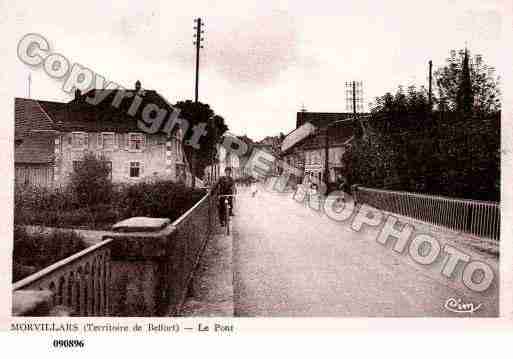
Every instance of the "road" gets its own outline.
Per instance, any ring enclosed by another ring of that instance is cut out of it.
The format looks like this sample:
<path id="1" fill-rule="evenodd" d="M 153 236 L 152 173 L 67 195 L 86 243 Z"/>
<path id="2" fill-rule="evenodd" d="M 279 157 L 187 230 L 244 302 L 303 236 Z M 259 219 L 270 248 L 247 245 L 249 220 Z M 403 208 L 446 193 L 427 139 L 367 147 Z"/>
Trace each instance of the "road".
<path id="1" fill-rule="evenodd" d="M 277 316 L 281 317 L 294 316 L 382 317 L 463 316 L 495 316 L 499 315 L 498 302 L 498 276 L 487 291 L 478 294 L 466 288 L 457 277 L 449 279 L 441 275 L 441 265 L 428 266 L 417 264 L 408 255 L 395 252 L 390 248 L 375 241 L 379 229 L 355 232 L 350 228 L 350 224 L 333 221 L 323 214 L 307 208 L 293 200 L 291 194 L 267 192 L 261 189 L 255 198 L 242 190 L 235 206 L 236 215 L 233 219 L 233 308 L 235 316 Z M 482 306 L 473 313 L 454 313 L 443 306 L 450 298 Z M 485 261 L 498 273 L 497 258 L 468 248 L 463 250 L 474 259 Z"/>

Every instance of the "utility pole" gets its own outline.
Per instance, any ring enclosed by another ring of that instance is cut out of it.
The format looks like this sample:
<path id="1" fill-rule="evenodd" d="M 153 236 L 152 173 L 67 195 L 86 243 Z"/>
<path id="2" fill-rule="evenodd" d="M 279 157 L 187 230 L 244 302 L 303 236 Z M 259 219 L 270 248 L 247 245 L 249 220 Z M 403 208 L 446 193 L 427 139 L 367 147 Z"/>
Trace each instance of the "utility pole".
<path id="1" fill-rule="evenodd" d="M 428 95 L 428 100 L 430 111 L 432 108 L 432 62 L 433 61 L 429 60 L 429 76 Z"/>
<path id="2" fill-rule="evenodd" d="M 346 112 L 352 112 L 355 116 L 359 112 L 363 112 L 363 81 L 351 81 L 345 82 L 346 107 Z"/>
<path id="3" fill-rule="evenodd" d="M 217 126 L 215 117 L 211 117 L 211 121 L 214 141 L 213 139 L 213 146 L 211 156 L 211 172 L 210 170 L 211 184 L 212 184 L 216 181 L 215 168 L 216 159 L 217 147 Z"/>
<path id="4" fill-rule="evenodd" d="M 324 182 L 326 186 L 326 191 L 329 192 L 329 141 L 329 125 L 327 125 L 325 129 L 325 143 L 324 145 L 325 149 L 325 153 L 324 157 L 325 161 L 324 166 Z"/>
<path id="5" fill-rule="evenodd" d="M 196 18 L 195 23 L 194 30 L 196 30 L 195 36 L 195 40 L 193 43 L 196 49 L 196 58 L 195 81 L 195 102 L 197 105 L 198 101 L 199 77 L 199 65 L 200 49 L 204 47 L 201 44 L 204 39 L 202 36 L 203 31 L 202 28 L 203 24 L 200 18 Z M 191 156 L 192 187 L 195 188 L 195 178 L 196 180 L 195 171 L 195 156 L 194 149 L 192 149 Z"/>
<path id="6" fill-rule="evenodd" d="M 28 78 L 28 97 L 30 100 L 31 96 L 31 73 L 29 73 Z"/>
<path id="7" fill-rule="evenodd" d="M 341 121 L 340 120 L 327 125 L 324 130 L 325 134 L 324 153 L 324 182 L 326 186 L 327 190 L 329 190 L 330 179 L 329 162 L 329 129 L 332 125 Z M 352 108 L 354 117 L 354 120 L 356 120 L 357 112 L 357 100 L 356 85 L 357 87 L 356 81 L 352 81 L 349 83 L 346 82 L 346 100 L 351 99 L 351 98 L 347 92 L 352 92 Z M 359 95 L 358 101 L 362 101 Z M 348 88 L 353 88 L 349 90 Z"/>
<path id="8" fill-rule="evenodd" d="M 194 29 L 196 30 L 195 39 L 196 40 L 192 43 L 196 46 L 196 55 L 195 88 L 195 101 L 197 104 L 198 100 L 199 78 L 199 65 L 200 51 L 203 47 L 200 43 L 205 39 L 201 36 L 204 32 L 204 30 L 202 30 L 202 25 L 203 27 L 204 23 L 202 23 L 201 18 L 197 18 L 196 20 L 195 18 L 195 25 Z"/>
<path id="9" fill-rule="evenodd" d="M 353 100 L 353 112 L 356 119 L 357 110 L 356 107 L 356 82 L 354 81 L 352 82 Z"/>

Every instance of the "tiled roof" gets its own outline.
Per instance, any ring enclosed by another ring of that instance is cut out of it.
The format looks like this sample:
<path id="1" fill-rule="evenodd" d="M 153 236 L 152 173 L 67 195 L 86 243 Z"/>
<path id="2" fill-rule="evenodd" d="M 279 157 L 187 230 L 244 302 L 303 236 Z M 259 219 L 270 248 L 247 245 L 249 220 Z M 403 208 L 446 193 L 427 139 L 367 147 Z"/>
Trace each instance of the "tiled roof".
<path id="1" fill-rule="evenodd" d="M 307 122 L 309 122 L 316 127 L 321 128 L 335 121 L 346 119 L 353 117 L 355 115 L 352 113 L 341 113 L 319 112 L 297 112 L 296 125 L 296 129 L 302 125 Z M 367 115 L 365 114 L 358 114 L 361 115 Z"/>
<path id="2" fill-rule="evenodd" d="M 171 106 L 163 97 L 153 90 L 144 90 L 141 103 L 133 117 L 128 112 L 134 100 L 135 90 L 113 90 L 115 91 L 93 89 L 79 98 L 73 100 L 66 104 L 52 102 L 40 101 L 41 105 L 51 116 L 55 120 L 58 127 L 61 131 L 84 131 L 97 132 L 106 131 L 118 132 L 141 131 L 137 125 L 137 121 L 142 118 L 142 112 L 147 104 L 154 104 L 160 109 L 165 109 L 169 113 L 172 111 Z M 97 96 L 103 100 L 95 105 L 91 104 L 86 101 L 87 98 L 95 98 Z M 123 98 L 118 107 L 113 106 L 113 102 L 117 96 L 122 97 L 123 94 Z"/>
<path id="3" fill-rule="evenodd" d="M 36 100 L 20 98 L 15 98 L 15 163 L 28 163 L 32 164 L 41 163 L 49 163 L 53 161 L 54 149 L 54 123 L 46 112 Z"/>
<path id="4" fill-rule="evenodd" d="M 53 161 L 54 149 L 53 141 L 56 131 L 70 132 L 75 131 L 98 132 L 141 132 L 137 124 L 137 120 L 142 118 L 142 111 L 147 104 L 154 104 L 160 108 L 172 112 L 171 105 L 154 90 L 144 90 L 144 96 L 134 116 L 129 115 L 128 111 L 133 101 L 135 90 L 118 90 L 112 91 L 95 89 L 67 103 L 19 98 L 15 98 L 15 138 L 16 142 L 15 153 L 15 162 L 32 163 L 47 163 Z M 94 98 L 95 94 L 104 99 L 96 105 L 88 104 L 86 97 Z M 126 95 L 117 108 L 112 105 L 116 95 Z"/>
<path id="5" fill-rule="evenodd" d="M 285 154 L 289 152 L 293 149 L 299 149 L 303 150 L 308 149 L 314 149 L 325 148 L 326 144 L 326 132 L 327 130 L 329 145 L 331 147 L 336 146 L 340 146 L 347 142 L 353 135 L 353 126 L 347 123 L 341 123 L 335 124 L 326 129 L 326 127 L 322 128 L 314 127 L 314 130 L 311 130 L 310 124 L 312 123 L 308 122 L 299 128 L 290 133 L 285 139 L 282 144 L 282 154 Z"/>
<path id="6" fill-rule="evenodd" d="M 50 117 L 36 100 L 20 98 L 15 98 L 15 139 L 20 139 L 28 135 L 31 130 L 52 130 L 54 125 L 54 124 Z"/>

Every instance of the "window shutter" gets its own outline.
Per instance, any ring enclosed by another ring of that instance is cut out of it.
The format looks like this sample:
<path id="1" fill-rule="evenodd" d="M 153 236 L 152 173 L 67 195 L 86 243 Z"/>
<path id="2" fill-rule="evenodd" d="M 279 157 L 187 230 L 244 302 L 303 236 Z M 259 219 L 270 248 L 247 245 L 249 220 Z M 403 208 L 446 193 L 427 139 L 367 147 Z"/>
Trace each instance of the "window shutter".
<path id="1" fill-rule="evenodd" d="M 144 175 L 144 162 L 139 162 L 140 170 L 140 177 L 143 177 Z"/>
<path id="2" fill-rule="evenodd" d="M 146 146 L 146 143 L 147 139 L 145 134 L 141 134 L 142 138 L 141 145 L 141 149 L 144 150 L 145 150 Z"/>
<path id="3" fill-rule="evenodd" d="M 103 143 L 102 139 L 103 141 L 102 135 L 101 133 L 97 133 L 96 138 L 96 142 L 97 148 L 101 148 L 103 147 Z"/>
<path id="4" fill-rule="evenodd" d="M 124 139 L 124 144 L 125 150 L 129 150 L 129 133 L 126 133 L 123 135 Z"/>
<path id="5" fill-rule="evenodd" d="M 124 177 L 129 178 L 130 176 L 130 161 L 126 161 L 128 162 L 125 162 L 124 171 Z"/>
<path id="6" fill-rule="evenodd" d="M 122 134 L 118 133 L 116 133 L 114 134 L 115 140 L 113 141 L 115 141 L 114 145 L 116 149 L 119 149 L 121 145 L 122 141 Z"/>
<path id="7" fill-rule="evenodd" d="M 83 146 L 87 149 L 89 145 L 89 134 L 86 133 L 84 137 L 84 145 L 86 146 Z"/>

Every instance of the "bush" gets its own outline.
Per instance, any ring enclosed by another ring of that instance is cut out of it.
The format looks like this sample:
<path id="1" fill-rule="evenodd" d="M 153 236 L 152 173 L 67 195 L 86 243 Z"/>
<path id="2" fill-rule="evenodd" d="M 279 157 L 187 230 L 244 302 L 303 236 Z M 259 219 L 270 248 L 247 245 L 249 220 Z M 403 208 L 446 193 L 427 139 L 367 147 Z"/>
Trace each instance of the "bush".
<path id="1" fill-rule="evenodd" d="M 205 195 L 205 190 L 194 190 L 182 184 L 169 181 L 158 181 L 154 183 L 140 183 L 124 187 L 120 191 L 118 195 L 118 202 L 116 206 L 119 210 L 122 218 L 127 218 L 137 216 L 142 216 L 168 218 L 175 220 L 189 209 Z"/>
<path id="2" fill-rule="evenodd" d="M 118 185 L 109 189 L 108 201 L 99 202 L 89 205 L 85 205 L 79 201 L 73 191 L 69 188 L 60 189 L 22 188 L 17 188 L 15 195 L 14 221 L 17 225 L 26 224 L 56 227 L 82 227 L 98 229 L 108 229 L 113 224 L 123 219 L 135 216 L 164 217 L 174 220 L 191 208 L 205 194 L 205 190 L 194 190 L 182 184 L 178 184 L 170 181 L 159 181 L 152 183 L 145 183 Z"/>
<path id="3" fill-rule="evenodd" d="M 14 226 L 13 268 L 13 281 L 15 282 L 48 266 L 56 262 L 80 251 L 87 247 L 83 240 L 83 238 L 74 231 L 56 230 L 46 233 L 41 232 L 29 233 L 24 227 L 18 226 Z"/>
<path id="4" fill-rule="evenodd" d="M 71 175 L 70 188 L 73 193 L 79 202 L 86 206 L 91 206 L 100 203 L 109 203 L 112 196 L 112 184 L 110 178 L 110 173 L 111 169 L 108 163 L 104 157 L 97 158 L 94 154 L 88 152 L 79 163 Z"/>

